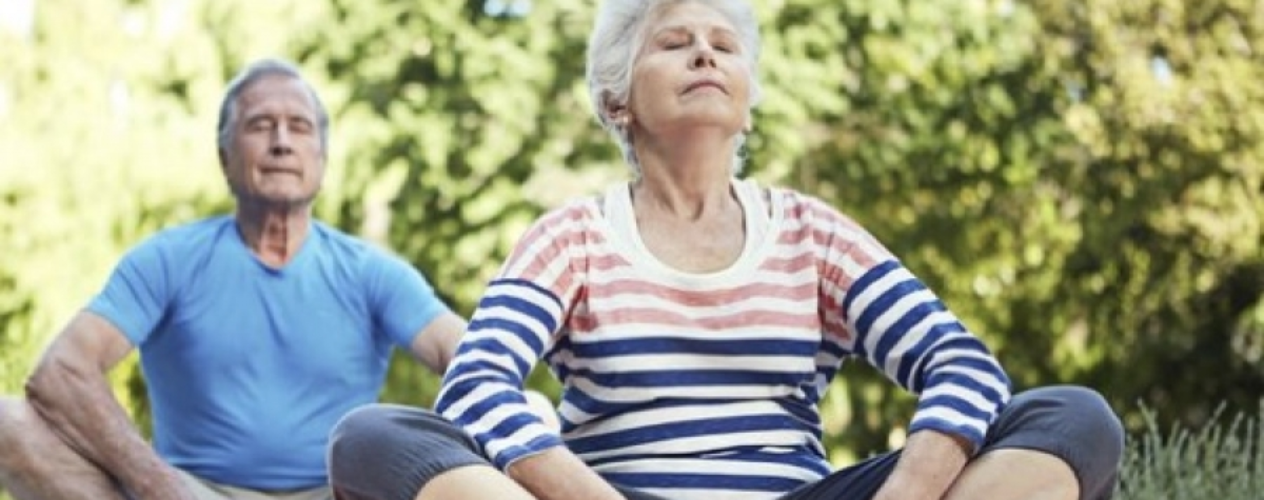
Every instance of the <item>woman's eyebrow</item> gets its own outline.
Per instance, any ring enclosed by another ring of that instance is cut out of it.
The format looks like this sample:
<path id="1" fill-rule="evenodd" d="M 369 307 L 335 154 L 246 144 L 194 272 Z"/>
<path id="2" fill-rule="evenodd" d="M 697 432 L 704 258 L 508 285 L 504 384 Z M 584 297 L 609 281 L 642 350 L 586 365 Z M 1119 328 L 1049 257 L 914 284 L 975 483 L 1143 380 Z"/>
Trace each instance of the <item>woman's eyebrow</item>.
<path id="1" fill-rule="evenodd" d="M 674 24 L 661 27 L 652 32 L 651 36 L 656 37 L 665 34 L 689 33 L 691 30 L 689 25 L 681 24 Z M 726 36 L 737 37 L 736 31 L 729 27 L 722 25 L 712 25 L 706 30 L 709 35 L 721 34 Z"/>

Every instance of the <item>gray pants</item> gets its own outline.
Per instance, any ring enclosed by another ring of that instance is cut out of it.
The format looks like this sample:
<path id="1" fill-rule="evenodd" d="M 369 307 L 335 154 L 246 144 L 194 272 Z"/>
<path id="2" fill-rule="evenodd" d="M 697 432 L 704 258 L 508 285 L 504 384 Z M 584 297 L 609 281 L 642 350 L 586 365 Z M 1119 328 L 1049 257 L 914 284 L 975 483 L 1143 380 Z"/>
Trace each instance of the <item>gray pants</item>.
<path id="1" fill-rule="evenodd" d="M 426 410 L 390 405 L 371 405 L 356 410 L 344 417 L 333 431 L 330 448 L 330 481 L 342 500 L 411 500 L 432 477 L 461 466 L 490 463 L 468 435 L 440 416 Z M 1057 456 L 1069 465 L 1079 481 L 1081 500 L 1108 500 L 1115 494 L 1124 445 L 1124 433 L 1118 418 L 1097 392 L 1079 386 L 1054 386 L 1018 393 L 990 428 L 980 454 L 999 449 L 1013 448 L 1041 451 Z M 783 495 L 780 500 L 869 500 L 891 473 L 900 454 L 899 450 L 862 461 Z M 656 496 L 614 484 L 630 500 L 664 500 Z"/>
<path id="2" fill-rule="evenodd" d="M 267 492 L 224 485 L 216 483 L 200 478 L 182 470 L 177 469 L 185 482 L 198 500 L 333 500 L 332 491 L 327 487 L 321 487 L 303 490 L 279 492 Z"/>

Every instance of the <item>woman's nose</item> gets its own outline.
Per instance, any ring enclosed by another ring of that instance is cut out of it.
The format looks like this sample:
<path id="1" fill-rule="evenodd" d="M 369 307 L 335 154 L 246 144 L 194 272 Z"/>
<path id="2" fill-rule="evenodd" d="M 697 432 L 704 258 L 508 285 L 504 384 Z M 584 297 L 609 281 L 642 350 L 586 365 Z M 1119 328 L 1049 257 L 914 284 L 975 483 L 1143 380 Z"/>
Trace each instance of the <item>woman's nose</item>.
<path id="1" fill-rule="evenodd" d="M 691 67 L 695 69 L 700 68 L 716 68 L 715 52 L 713 47 L 704 42 L 700 42 L 695 50 L 691 63 Z"/>

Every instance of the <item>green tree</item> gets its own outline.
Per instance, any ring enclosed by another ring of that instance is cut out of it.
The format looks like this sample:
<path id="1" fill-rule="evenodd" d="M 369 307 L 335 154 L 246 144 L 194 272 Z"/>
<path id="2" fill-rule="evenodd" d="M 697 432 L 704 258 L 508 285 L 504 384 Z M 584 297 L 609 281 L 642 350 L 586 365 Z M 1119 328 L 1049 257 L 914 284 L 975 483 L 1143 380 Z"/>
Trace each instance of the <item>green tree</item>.
<path id="1" fill-rule="evenodd" d="M 338 117 L 349 129 L 348 189 L 365 195 L 344 205 L 341 216 L 347 225 L 398 250 L 426 273 L 454 307 L 467 315 L 519 234 L 544 209 L 622 174 L 613 145 L 604 139 L 587 114 L 586 94 L 581 84 L 585 36 L 590 24 L 587 1 L 539 2 L 526 18 L 501 18 L 484 15 L 481 2 L 446 0 L 427 2 L 333 0 L 334 19 L 302 44 L 305 61 L 325 69 L 348 93 L 348 104 Z M 415 365 L 395 363 L 386 399 L 429 404 L 435 394 L 437 379 Z M 549 392 L 547 378 L 542 371 L 535 381 Z"/>
<path id="2" fill-rule="evenodd" d="M 1264 388 L 1260 349 L 1264 338 L 1264 214 L 1264 60 L 1257 50 L 1264 41 L 1264 17 L 1254 1 L 1223 0 L 1195 3 L 1159 0 L 1114 3 L 1094 0 L 1071 4 L 1037 1 L 1043 35 L 1040 48 L 1048 86 L 1069 89 L 1056 108 L 1073 137 L 1077 155 L 1056 163 L 1049 176 L 1062 186 L 1068 219 L 1079 232 L 1079 242 L 1065 256 L 1064 284 L 1054 298 L 1063 310 L 1054 326 L 1060 331 L 1082 336 L 1086 355 L 1078 368 L 1085 378 L 1129 406 L 1140 399 L 1172 417 L 1193 422 L 1205 421 L 1218 401 L 1227 401 L 1234 412 L 1254 409 Z"/>

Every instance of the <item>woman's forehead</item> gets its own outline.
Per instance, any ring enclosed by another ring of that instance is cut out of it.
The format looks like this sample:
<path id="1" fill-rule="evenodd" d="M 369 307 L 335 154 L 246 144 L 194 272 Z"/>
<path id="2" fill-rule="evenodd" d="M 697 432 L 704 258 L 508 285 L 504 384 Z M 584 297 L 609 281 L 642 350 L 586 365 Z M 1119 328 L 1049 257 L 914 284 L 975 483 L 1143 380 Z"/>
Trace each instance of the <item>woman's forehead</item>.
<path id="1" fill-rule="evenodd" d="M 697 1 L 670 2 L 651 13 L 647 25 L 651 32 L 670 31 L 691 31 L 695 30 L 736 32 L 734 26 L 725 15 L 713 7 Z"/>

